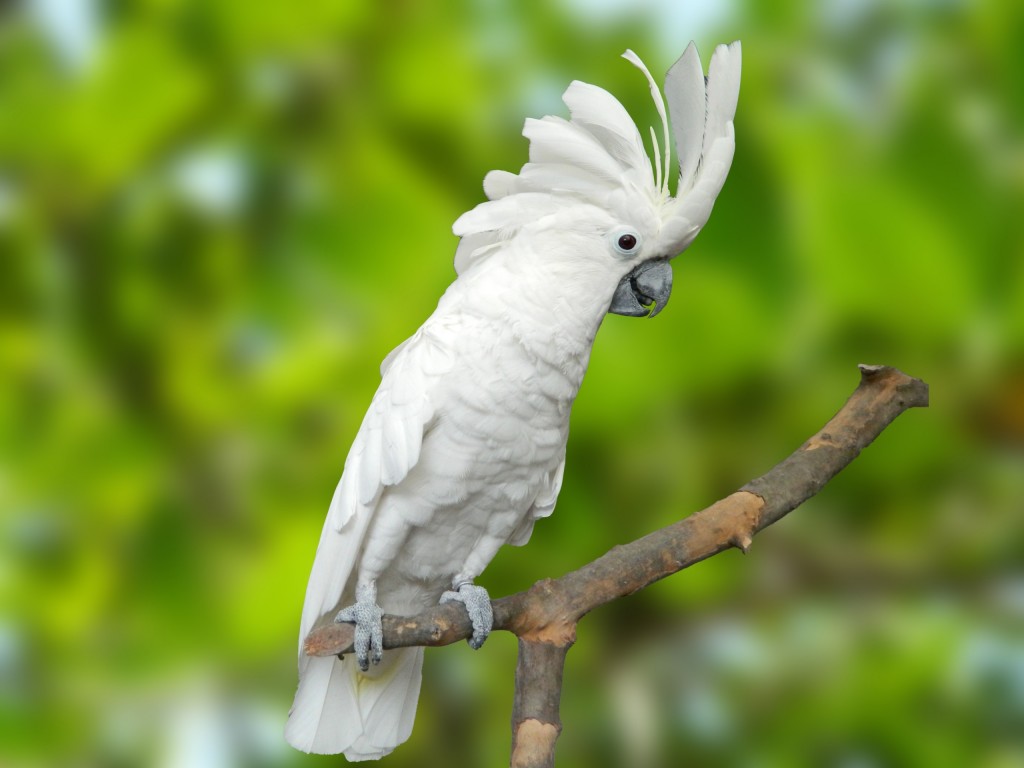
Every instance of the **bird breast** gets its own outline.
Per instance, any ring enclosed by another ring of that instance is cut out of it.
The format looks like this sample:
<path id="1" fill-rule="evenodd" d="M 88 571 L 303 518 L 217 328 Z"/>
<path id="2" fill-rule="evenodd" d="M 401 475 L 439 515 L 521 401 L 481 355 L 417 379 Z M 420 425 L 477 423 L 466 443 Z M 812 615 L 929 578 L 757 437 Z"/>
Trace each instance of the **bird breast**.
<path id="1" fill-rule="evenodd" d="M 506 543 L 523 523 L 540 494 L 550 491 L 551 479 L 564 457 L 571 405 L 580 384 L 557 365 L 541 359 L 517 339 L 515 329 L 478 319 L 469 330 L 463 317 L 461 329 L 448 337 L 459 342 L 454 348 L 453 365 L 432 392 L 436 415 L 425 431 L 419 462 L 399 485 L 385 491 L 377 513 L 392 519 L 401 518 L 405 535 L 392 572 L 393 587 L 384 589 L 398 603 L 384 608 L 398 612 L 419 611 L 433 604 L 466 564 Z"/>

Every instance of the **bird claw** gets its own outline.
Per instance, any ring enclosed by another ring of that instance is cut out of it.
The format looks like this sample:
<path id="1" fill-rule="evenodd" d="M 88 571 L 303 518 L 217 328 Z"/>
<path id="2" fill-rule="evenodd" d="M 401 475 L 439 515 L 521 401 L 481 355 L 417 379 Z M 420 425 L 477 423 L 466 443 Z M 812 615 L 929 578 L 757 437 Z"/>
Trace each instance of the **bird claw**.
<path id="1" fill-rule="evenodd" d="M 445 591 L 440 598 L 440 603 L 459 602 L 465 606 L 473 627 L 473 634 L 468 640 L 469 645 L 475 650 L 481 647 L 489 635 L 493 627 L 493 612 L 490 597 L 485 588 L 467 582 L 459 585 L 456 591 Z"/>
<path id="2" fill-rule="evenodd" d="M 367 671 L 371 662 L 376 665 L 381 661 L 383 649 L 382 610 L 376 602 L 376 590 L 374 585 L 356 587 L 356 603 L 340 610 L 333 620 L 337 623 L 351 623 L 355 625 L 354 641 L 353 645 L 358 665 L 363 672 Z"/>

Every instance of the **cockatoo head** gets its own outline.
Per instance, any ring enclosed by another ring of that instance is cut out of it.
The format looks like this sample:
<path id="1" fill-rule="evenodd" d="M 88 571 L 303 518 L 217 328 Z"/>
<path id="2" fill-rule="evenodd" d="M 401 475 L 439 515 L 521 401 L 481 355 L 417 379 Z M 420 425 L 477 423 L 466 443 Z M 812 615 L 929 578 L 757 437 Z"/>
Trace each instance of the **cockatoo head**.
<path id="1" fill-rule="evenodd" d="M 740 83 L 741 51 L 739 41 L 715 48 L 706 78 L 693 42 L 667 73 L 664 98 L 648 69 L 631 50 L 623 55 L 646 75 L 662 123 L 664 153 L 654 130 L 650 130 L 654 161 L 648 156 L 640 130 L 620 102 L 605 89 L 575 80 L 562 96 L 571 116 L 569 120 L 553 116 L 527 120 L 523 133 L 530 141 L 529 160 L 517 174 L 494 170 L 485 177 L 484 188 L 488 200 L 457 219 L 452 230 L 462 238 L 454 262 L 460 274 L 475 267 L 507 242 L 518 238 L 546 241 L 544 252 L 552 258 L 575 259 L 577 264 L 605 271 L 616 282 L 607 311 L 628 316 L 654 316 L 666 305 L 673 284 L 670 260 L 687 248 L 708 219 L 731 165 L 735 146 L 733 123 Z M 669 180 L 673 142 L 680 164 L 675 196 L 670 195 Z"/>

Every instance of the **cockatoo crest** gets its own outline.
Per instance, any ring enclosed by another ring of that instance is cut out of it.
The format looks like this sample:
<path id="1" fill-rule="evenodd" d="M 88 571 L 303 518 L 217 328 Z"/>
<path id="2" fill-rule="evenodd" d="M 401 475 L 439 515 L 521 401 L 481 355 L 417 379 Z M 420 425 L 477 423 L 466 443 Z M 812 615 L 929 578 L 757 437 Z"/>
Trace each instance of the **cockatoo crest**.
<path id="1" fill-rule="evenodd" d="M 707 220 L 730 167 L 735 147 L 733 123 L 739 92 L 741 52 L 739 41 L 715 48 L 706 79 L 693 42 L 666 74 L 665 99 L 648 69 L 631 49 L 622 55 L 645 74 L 662 124 L 662 144 L 652 127 L 650 133 L 655 162 L 650 160 L 639 129 L 622 104 L 604 88 L 574 80 L 562 96 L 570 112 L 570 120 L 555 116 L 526 120 L 523 133 L 530 141 L 529 160 L 517 174 L 500 170 L 490 171 L 483 183 L 488 200 L 457 219 L 452 230 L 462 238 L 454 262 L 460 274 L 517 232 L 525 224 L 571 206 L 593 205 L 656 234 L 656 241 L 646 249 L 652 258 L 671 258 L 686 248 Z M 669 180 L 673 138 L 679 159 L 679 174 L 675 198 L 670 195 Z"/>

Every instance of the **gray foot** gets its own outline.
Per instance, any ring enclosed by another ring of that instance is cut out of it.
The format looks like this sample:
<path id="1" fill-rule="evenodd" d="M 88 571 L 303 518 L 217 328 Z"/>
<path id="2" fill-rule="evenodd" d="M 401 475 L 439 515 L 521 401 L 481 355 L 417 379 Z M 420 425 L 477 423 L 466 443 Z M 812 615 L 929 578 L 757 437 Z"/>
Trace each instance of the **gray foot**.
<path id="1" fill-rule="evenodd" d="M 445 591 L 440 598 L 440 603 L 459 602 L 464 604 L 471 620 L 473 628 L 473 633 L 468 642 L 473 649 L 479 649 L 490 634 L 493 626 L 493 614 L 491 602 L 488 592 L 485 588 L 466 582 L 457 586 L 457 591 Z"/>
<path id="2" fill-rule="evenodd" d="M 355 623 L 354 649 L 358 665 L 362 671 L 367 671 L 370 663 L 377 664 L 381 662 L 383 637 L 382 628 L 382 610 L 376 602 L 376 588 L 374 582 L 356 587 L 356 603 L 339 611 L 335 618 L 336 623 Z"/>

